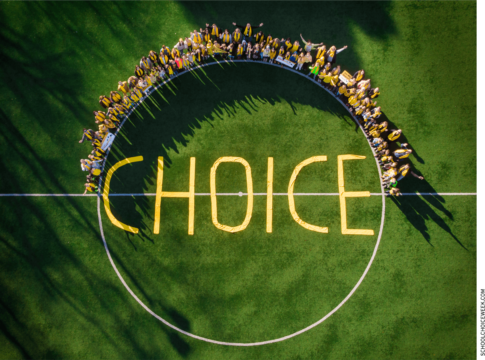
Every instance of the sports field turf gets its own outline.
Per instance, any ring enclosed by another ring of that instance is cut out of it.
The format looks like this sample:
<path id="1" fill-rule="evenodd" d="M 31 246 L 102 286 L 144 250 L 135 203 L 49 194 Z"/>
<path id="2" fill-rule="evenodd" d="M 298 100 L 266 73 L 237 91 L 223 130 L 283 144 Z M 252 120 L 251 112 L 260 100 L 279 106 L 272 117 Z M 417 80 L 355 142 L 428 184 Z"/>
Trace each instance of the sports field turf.
<path id="1" fill-rule="evenodd" d="M 339 55 L 338 63 L 351 73 L 362 68 L 383 93 L 377 101 L 391 123 L 402 130 L 415 153 L 410 159 L 425 181 L 409 177 L 399 184 L 403 192 L 476 193 L 476 2 L 396 2 L 120 3 L 1 3 L 0 8 L 1 115 L 0 147 L 2 170 L 0 193 L 82 194 L 85 175 L 80 170 L 79 159 L 87 157 L 89 144 L 78 144 L 83 127 L 95 127 L 92 111 L 99 108 L 97 98 L 131 75 L 141 56 L 166 44 L 171 47 L 181 37 L 209 22 L 233 30 L 231 23 L 264 23 L 263 30 L 277 37 L 304 38 L 350 48 Z M 322 359 L 410 359 L 475 358 L 476 196 L 435 196 L 387 197 L 382 240 L 369 273 L 352 297 L 326 321 L 301 335 L 279 343 L 254 347 L 230 347 L 198 341 L 171 329 L 147 313 L 125 289 L 110 264 L 99 231 L 96 197 L 0 197 L 1 224 L 0 241 L 0 358 Z M 274 339 L 296 332 L 317 321 L 338 305 L 354 286 L 370 260 L 381 222 L 382 198 L 378 197 L 347 199 L 349 228 L 374 229 L 375 236 L 352 236 L 340 234 L 339 196 L 295 196 L 297 212 L 308 223 L 330 227 L 327 235 L 301 228 L 291 217 L 286 196 L 274 196 L 273 234 L 266 234 L 266 196 L 255 196 L 252 219 L 247 229 L 235 235 L 217 230 L 212 223 L 210 196 L 195 197 L 195 234 L 187 235 L 187 199 L 162 199 L 160 235 L 153 235 L 154 197 L 110 197 L 113 213 L 122 221 L 140 229 L 139 235 L 128 234 L 111 224 L 101 205 L 104 234 L 117 268 L 135 294 L 153 311 L 180 329 L 214 340 L 247 343 Z M 345 162 L 346 191 L 380 192 L 378 170 L 366 140 L 341 104 L 317 85 L 289 71 L 261 64 L 223 63 L 180 76 L 145 103 L 151 108 L 132 115 L 118 135 L 107 161 L 107 168 L 127 157 L 142 155 L 145 161 L 118 169 L 111 183 L 111 193 L 155 193 L 157 177 L 156 162 L 159 155 L 165 158 L 164 191 L 188 191 L 189 157 L 196 157 L 196 193 L 210 193 L 209 177 L 211 165 L 221 156 L 241 156 L 251 164 L 254 193 L 266 193 L 267 158 L 274 157 L 274 193 L 287 193 L 290 175 L 297 164 L 314 155 L 327 155 L 328 161 L 303 168 L 295 185 L 295 192 L 338 193 L 337 155 L 360 154 L 368 158 Z M 217 193 L 247 192 L 244 168 L 239 164 L 220 164 L 217 174 Z M 218 222 L 234 226 L 244 221 L 247 196 L 218 196 Z"/>

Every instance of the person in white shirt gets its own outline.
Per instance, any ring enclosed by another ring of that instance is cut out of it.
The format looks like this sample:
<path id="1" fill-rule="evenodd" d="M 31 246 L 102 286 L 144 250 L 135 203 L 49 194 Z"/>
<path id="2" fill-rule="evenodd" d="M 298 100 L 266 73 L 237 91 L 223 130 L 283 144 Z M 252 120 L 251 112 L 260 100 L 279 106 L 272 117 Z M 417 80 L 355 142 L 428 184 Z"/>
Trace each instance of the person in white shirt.
<path id="1" fill-rule="evenodd" d="M 323 45 L 323 42 L 319 44 L 314 44 L 309 40 L 310 41 L 305 41 L 301 34 L 300 34 L 302 41 L 305 44 L 304 49 L 306 52 L 310 52 L 318 47 Z"/>
<path id="2" fill-rule="evenodd" d="M 180 56 L 182 56 L 184 51 L 185 47 L 184 41 L 180 38 L 178 43 L 175 44 L 173 48 L 177 48 L 179 50 L 180 54 Z"/>

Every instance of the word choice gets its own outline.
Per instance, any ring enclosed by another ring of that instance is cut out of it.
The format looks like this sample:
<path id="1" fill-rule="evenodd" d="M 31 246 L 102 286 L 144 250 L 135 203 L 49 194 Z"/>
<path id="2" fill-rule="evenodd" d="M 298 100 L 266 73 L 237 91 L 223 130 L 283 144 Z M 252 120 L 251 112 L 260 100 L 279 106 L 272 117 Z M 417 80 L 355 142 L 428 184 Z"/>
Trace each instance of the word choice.
<path id="1" fill-rule="evenodd" d="M 223 231 L 233 233 L 245 230 L 252 218 L 253 204 L 253 185 L 250 165 L 246 160 L 240 157 L 221 157 L 215 161 L 210 172 L 210 188 L 212 221 L 215 227 Z M 237 226 L 222 225 L 218 220 L 216 188 L 216 173 L 220 164 L 225 162 L 239 163 L 245 167 L 247 186 L 247 211 L 243 223 Z M 163 197 L 170 198 L 188 198 L 189 205 L 188 222 L 188 235 L 194 235 L 195 187 L 195 169 L 196 157 L 190 157 L 189 192 L 171 192 L 163 191 L 163 176 L 164 172 L 163 157 L 159 157 L 154 222 L 153 234 L 158 234 L 160 230 L 160 219 L 161 201 Z M 353 192 L 346 192 L 344 185 L 344 160 L 350 160 L 365 159 L 365 156 L 355 155 L 338 155 L 338 179 L 341 220 L 341 233 L 347 235 L 374 235 L 374 231 L 367 229 L 347 229 L 346 198 L 355 197 L 369 197 L 371 193 L 367 191 Z M 302 168 L 316 162 L 327 162 L 327 156 L 321 155 L 306 159 L 296 166 L 289 181 L 288 194 L 289 209 L 294 220 L 301 226 L 309 230 L 322 233 L 328 233 L 328 228 L 310 224 L 301 219 L 296 212 L 294 198 L 294 184 Z M 127 164 L 143 161 L 142 155 L 125 159 L 115 164 L 107 173 L 103 191 L 103 198 L 106 212 L 111 222 L 116 226 L 128 232 L 138 233 L 138 228 L 127 225 L 116 219 L 110 210 L 109 197 L 109 187 L 112 176 L 117 169 Z M 266 233 L 272 233 L 273 209 L 273 158 L 269 157 L 268 162 L 267 185 L 267 204 Z"/>

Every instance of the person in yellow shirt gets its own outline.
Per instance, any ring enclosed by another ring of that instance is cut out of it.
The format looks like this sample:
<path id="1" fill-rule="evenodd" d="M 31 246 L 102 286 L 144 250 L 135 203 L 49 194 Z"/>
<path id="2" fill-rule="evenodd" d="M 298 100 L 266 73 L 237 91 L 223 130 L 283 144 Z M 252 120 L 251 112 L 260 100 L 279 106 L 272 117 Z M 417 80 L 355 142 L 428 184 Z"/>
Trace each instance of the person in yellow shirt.
<path id="1" fill-rule="evenodd" d="M 197 30 L 193 30 L 193 32 L 191 34 L 191 39 L 194 41 L 192 42 L 199 44 L 197 45 L 201 45 L 203 40 L 202 36 Z"/>
<path id="2" fill-rule="evenodd" d="M 360 82 L 357 82 L 357 88 L 361 88 L 362 89 L 367 90 L 369 89 L 371 84 L 371 80 L 369 79 L 365 80 L 361 80 Z"/>
<path id="3" fill-rule="evenodd" d="M 268 35 L 265 40 L 265 44 L 264 45 L 265 47 L 269 45 L 271 47 L 273 43 L 273 39 L 271 35 Z"/>
<path id="4" fill-rule="evenodd" d="M 344 95 L 344 96 L 348 93 L 347 88 L 345 84 L 342 84 L 338 89 L 337 96 L 339 96 Z"/>
<path id="5" fill-rule="evenodd" d="M 394 157 L 399 161 L 403 159 L 408 158 L 409 156 L 412 152 L 412 150 L 407 148 L 408 144 L 406 143 L 402 144 L 401 145 L 401 149 L 398 149 L 393 152 Z"/>
<path id="6" fill-rule="evenodd" d="M 175 59 L 178 57 L 180 57 L 180 52 L 175 46 L 172 50 L 172 58 Z"/>
<path id="7" fill-rule="evenodd" d="M 303 53 L 299 53 L 301 54 L 299 55 L 297 61 L 297 65 L 296 70 L 302 70 L 302 67 L 304 63 L 304 57 Z"/>
<path id="8" fill-rule="evenodd" d="M 244 50 L 243 45 L 241 44 L 239 44 L 237 50 L 237 58 L 238 60 L 242 59 L 243 54 Z"/>
<path id="9" fill-rule="evenodd" d="M 255 29 L 263 26 L 263 23 L 262 23 L 258 26 L 253 26 L 249 23 L 248 22 L 246 26 L 238 25 L 234 22 L 233 21 L 233 25 L 240 29 L 240 31 L 242 31 L 244 35 L 244 40 L 248 41 L 246 42 L 248 43 L 252 42 L 253 30 Z"/>
<path id="10" fill-rule="evenodd" d="M 203 31 L 202 32 L 202 28 L 201 31 L 203 38 L 204 42 L 208 43 L 211 39 L 211 36 L 208 30 L 207 29 Z"/>
<path id="11" fill-rule="evenodd" d="M 234 32 L 232 34 L 232 41 L 238 43 L 240 43 L 242 39 L 242 37 L 241 32 L 239 28 L 236 28 Z"/>
<path id="12" fill-rule="evenodd" d="M 123 117 L 124 116 L 126 111 L 124 106 L 120 103 L 121 104 L 115 104 L 114 106 L 119 113 L 119 117 Z"/>
<path id="13" fill-rule="evenodd" d="M 143 69 L 138 65 L 136 65 L 135 68 L 135 76 L 137 76 L 139 78 L 143 77 L 145 73 Z"/>
<path id="14" fill-rule="evenodd" d="M 229 45 L 231 43 L 231 39 L 232 37 L 228 30 L 229 29 L 225 29 L 221 39 L 224 44 Z"/>
<path id="15" fill-rule="evenodd" d="M 375 138 L 380 137 L 382 133 L 387 131 L 387 128 L 388 124 L 385 120 L 384 122 L 378 125 L 375 125 L 370 128 L 368 132 L 367 132 L 369 136 L 371 136 Z"/>
<path id="16" fill-rule="evenodd" d="M 360 106 L 356 109 L 355 110 L 354 114 L 359 118 L 360 118 L 363 112 L 365 107 L 361 106 Z"/>
<path id="17" fill-rule="evenodd" d="M 95 117 L 95 123 L 99 123 L 103 122 L 106 118 L 106 114 L 104 112 L 100 111 L 93 111 L 93 113 Z"/>
<path id="18" fill-rule="evenodd" d="M 387 193 L 392 196 L 402 196 L 402 193 L 401 193 L 399 188 L 395 187 L 393 187 L 389 190 L 386 190 Z"/>
<path id="19" fill-rule="evenodd" d="M 364 100 L 363 98 L 361 105 L 365 107 L 366 108 L 368 108 L 370 103 L 370 100 L 367 96 Z"/>
<path id="20" fill-rule="evenodd" d="M 262 44 L 260 43 L 264 42 L 264 33 L 261 31 L 259 31 L 255 36 L 255 42 L 258 44 Z"/>
<path id="21" fill-rule="evenodd" d="M 376 88 L 370 89 L 368 95 L 371 99 L 376 99 L 380 94 L 379 89 L 377 86 Z"/>
<path id="22" fill-rule="evenodd" d="M 93 182 L 89 182 L 84 184 L 85 188 L 85 192 L 83 193 L 83 197 L 89 190 L 89 192 L 93 192 L 98 191 L 98 189 L 97 185 Z"/>
<path id="23" fill-rule="evenodd" d="M 156 52 L 152 50 L 150 50 L 149 54 L 149 58 L 151 62 L 153 65 L 154 66 L 158 65 L 158 56 Z"/>
<path id="24" fill-rule="evenodd" d="M 389 141 L 396 141 L 400 136 L 402 132 L 401 128 L 396 130 L 391 130 L 391 132 L 388 136 Z"/>
<path id="25" fill-rule="evenodd" d="M 93 130 L 84 128 L 83 130 L 83 134 L 82 138 L 79 142 L 79 143 L 83 143 L 86 139 L 87 140 L 92 142 L 95 135 Z"/>
<path id="26" fill-rule="evenodd" d="M 128 96 L 130 94 L 128 93 L 124 96 L 123 101 L 123 103 L 122 103 L 125 108 L 127 111 L 132 107 L 132 103 Z"/>
<path id="27" fill-rule="evenodd" d="M 329 50 L 325 53 L 326 61 L 327 61 L 333 64 L 334 62 L 335 64 L 337 55 L 338 54 L 347 48 L 347 46 L 345 46 L 342 48 L 337 50 L 335 46 L 331 46 Z"/>
<path id="28" fill-rule="evenodd" d="M 102 94 L 99 98 L 99 102 L 101 106 L 107 109 L 111 104 L 111 100 L 105 96 L 103 95 Z"/>
<path id="29" fill-rule="evenodd" d="M 109 114 L 108 117 L 108 119 L 112 122 L 113 122 L 118 128 L 120 124 L 120 120 L 117 117 L 112 114 Z"/>
<path id="30" fill-rule="evenodd" d="M 213 56 L 213 45 L 211 41 L 212 40 L 209 40 L 206 45 L 208 55 L 211 56 Z"/>
<path id="31" fill-rule="evenodd" d="M 144 56 L 143 56 L 140 61 L 140 66 L 144 71 L 145 73 L 149 73 L 153 65 L 150 59 Z"/>
<path id="32" fill-rule="evenodd" d="M 377 107 L 375 108 L 371 111 L 372 115 L 372 118 L 375 119 L 379 118 L 380 117 L 382 113 L 381 112 L 381 107 Z"/>
<path id="33" fill-rule="evenodd" d="M 209 57 L 208 52 L 206 46 L 202 45 L 201 45 L 200 49 L 201 53 L 201 55 L 203 58 L 203 60 L 208 60 Z"/>
<path id="34" fill-rule="evenodd" d="M 205 30 L 212 36 L 217 40 L 218 39 L 219 39 L 220 34 L 220 30 L 217 26 L 216 24 L 212 24 L 212 26 L 208 26 L 210 25 L 206 23 L 206 28 Z"/>
<path id="35" fill-rule="evenodd" d="M 283 58 L 284 58 L 285 53 L 285 49 L 282 45 L 279 50 L 278 55 L 279 56 Z M 279 63 L 278 60 L 277 62 Z"/>
<path id="36" fill-rule="evenodd" d="M 360 82 L 364 77 L 365 75 L 365 71 L 363 70 L 358 70 L 358 71 L 354 73 L 353 78 L 354 78 L 356 82 Z"/>
<path id="37" fill-rule="evenodd" d="M 120 103 L 122 99 L 120 94 L 114 91 L 112 91 L 111 90 L 110 95 L 111 102 L 116 103 Z"/>
<path id="38" fill-rule="evenodd" d="M 410 165 L 408 164 L 404 164 L 406 165 L 403 165 L 397 170 L 398 176 L 395 180 L 400 181 L 405 178 L 405 176 L 409 173 L 413 176 L 423 181 L 424 177 L 417 174 L 410 170 Z"/>
<path id="39" fill-rule="evenodd" d="M 120 80 L 118 83 L 118 91 L 120 91 L 124 93 L 125 95 L 128 91 L 129 93 L 129 87 L 127 81 L 121 82 Z"/>
<path id="40" fill-rule="evenodd" d="M 325 62 L 326 60 L 325 56 L 326 54 L 326 47 L 327 46 L 323 45 L 317 48 L 317 52 L 316 59 L 318 59 L 323 58 Z"/>
<path id="41" fill-rule="evenodd" d="M 134 76 L 130 76 L 128 79 L 128 85 L 130 89 L 134 88 L 138 82 L 138 77 Z"/>
<path id="42" fill-rule="evenodd" d="M 272 63 L 274 63 L 276 57 L 276 53 L 277 54 L 275 49 L 274 48 L 273 46 L 272 48 L 270 48 L 269 58 L 269 62 Z"/>
<path id="43" fill-rule="evenodd" d="M 355 93 L 354 95 L 350 96 L 348 100 L 348 105 L 351 106 L 352 106 L 359 101 L 358 99 L 358 95 L 357 97 Z"/>

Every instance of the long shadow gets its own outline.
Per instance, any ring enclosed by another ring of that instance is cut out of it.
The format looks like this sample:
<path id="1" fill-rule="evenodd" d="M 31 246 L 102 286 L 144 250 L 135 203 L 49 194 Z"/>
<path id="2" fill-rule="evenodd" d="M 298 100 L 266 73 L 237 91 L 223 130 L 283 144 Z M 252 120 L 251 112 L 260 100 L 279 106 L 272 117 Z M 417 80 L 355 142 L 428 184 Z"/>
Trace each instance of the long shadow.
<path id="1" fill-rule="evenodd" d="M 389 142 L 389 150 L 392 152 L 400 147 L 404 143 L 408 143 L 413 152 L 410 157 L 399 162 L 399 166 L 409 164 L 412 171 L 418 175 L 423 176 L 424 180 L 419 180 L 409 174 L 402 182 L 399 186 L 402 192 L 415 192 L 432 194 L 434 195 L 402 197 L 397 198 L 391 197 L 394 203 L 406 216 L 408 220 L 423 236 L 431 246 L 430 236 L 426 224 L 426 220 L 432 220 L 444 230 L 449 233 L 456 242 L 462 247 L 467 250 L 466 248 L 452 232 L 450 228 L 436 211 L 437 210 L 441 212 L 452 221 L 453 215 L 445 206 L 446 201 L 444 197 L 440 196 L 437 191 L 426 179 L 425 174 L 422 174 L 413 162 L 413 158 L 420 164 L 426 163 L 419 155 L 409 142 L 405 135 L 405 128 L 401 136 L 394 142 Z M 380 121 L 387 121 L 389 125 L 387 129 L 399 129 L 398 125 L 388 118 L 383 111 Z"/>
<path id="2" fill-rule="evenodd" d="M 421 234 L 432 247 L 431 238 L 428 228 L 426 224 L 426 220 L 431 220 L 434 222 L 449 234 L 463 249 L 468 250 L 462 243 L 453 233 L 450 228 L 441 217 L 433 208 L 430 204 L 425 201 L 424 198 L 417 196 L 411 196 L 407 197 L 391 197 L 391 198 L 395 205 L 399 208 L 409 221 Z M 451 214 L 441 205 L 439 207 L 443 209 L 452 218 Z"/>

